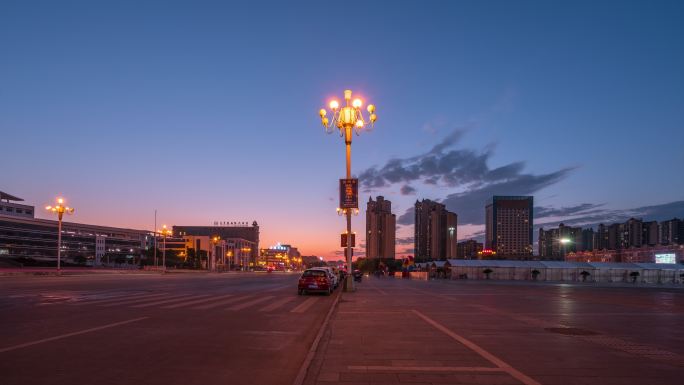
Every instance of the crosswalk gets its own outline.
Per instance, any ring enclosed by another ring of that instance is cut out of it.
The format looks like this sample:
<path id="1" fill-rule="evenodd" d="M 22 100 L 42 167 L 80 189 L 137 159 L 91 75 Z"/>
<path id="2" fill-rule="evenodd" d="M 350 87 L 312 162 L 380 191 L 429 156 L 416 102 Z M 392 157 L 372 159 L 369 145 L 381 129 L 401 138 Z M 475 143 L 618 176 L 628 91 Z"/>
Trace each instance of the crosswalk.
<path id="1" fill-rule="evenodd" d="M 111 308 L 176 310 L 237 312 L 242 311 L 254 311 L 262 313 L 276 312 L 283 313 L 304 314 L 318 303 L 326 303 L 325 296 L 298 296 L 290 291 L 284 292 L 284 287 L 277 287 L 267 290 L 262 290 L 258 292 L 243 292 L 237 291 L 229 293 L 225 292 L 211 293 L 174 293 L 166 291 L 144 292 L 118 291 L 98 293 L 89 293 L 88 295 L 74 294 L 70 300 L 58 303 L 47 304 L 39 301 L 34 301 L 34 305 L 46 306 L 92 307 L 106 309 Z"/>

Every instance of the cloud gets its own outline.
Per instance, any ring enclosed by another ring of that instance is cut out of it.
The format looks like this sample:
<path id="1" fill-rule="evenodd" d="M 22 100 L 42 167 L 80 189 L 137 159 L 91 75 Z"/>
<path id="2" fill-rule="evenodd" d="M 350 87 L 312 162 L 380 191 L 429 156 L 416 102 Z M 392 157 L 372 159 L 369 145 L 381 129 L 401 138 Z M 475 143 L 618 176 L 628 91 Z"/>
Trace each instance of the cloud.
<path id="1" fill-rule="evenodd" d="M 574 206 L 557 208 L 549 207 L 534 207 L 534 214 L 535 218 L 556 217 L 564 217 L 581 214 L 593 214 L 606 211 L 600 208 L 605 204 L 598 204 L 585 203 Z"/>
<path id="2" fill-rule="evenodd" d="M 398 245 L 402 245 L 413 244 L 414 242 L 414 237 L 405 237 L 401 238 L 397 238 L 395 242 Z"/>
<path id="3" fill-rule="evenodd" d="M 607 224 L 623 222 L 633 217 L 642 219 L 645 221 L 662 221 L 676 218 L 684 218 L 684 201 L 675 201 L 667 203 L 626 209 L 603 209 L 585 210 L 565 218 L 563 220 L 544 223 L 546 227 L 555 227 L 560 221 L 569 226 L 594 227 L 600 223 Z M 603 206 L 601 205 L 594 205 L 597 207 Z"/>
<path id="4" fill-rule="evenodd" d="M 398 217 L 396 221 L 397 225 L 412 225 L 414 222 L 415 213 L 415 209 L 412 205 L 410 208 L 408 208 L 406 212 Z"/>
<path id="5" fill-rule="evenodd" d="M 443 202 L 449 210 L 456 212 L 459 216 L 459 224 L 484 224 L 484 207 L 493 195 L 531 195 L 566 178 L 575 168 L 565 168 L 545 174 L 524 173 L 525 163 L 521 161 L 511 163 L 491 169 L 488 163 L 494 152 L 494 145 L 489 145 L 480 151 L 454 147 L 459 143 L 466 131 L 466 126 L 454 130 L 427 152 L 413 157 L 390 159 L 381 167 L 374 166 L 362 171 L 359 176 L 363 189 L 370 191 L 371 189 L 387 187 L 399 183 L 404 184 L 401 190 L 402 194 L 413 193 L 417 190 L 411 183 L 422 183 L 426 185 L 446 187 L 460 191 L 447 195 Z M 410 208 L 396 220 L 399 225 L 409 225 L 413 223 L 413 208 Z"/>
<path id="6" fill-rule="evenodd" d="M 402 195 L 412 195 L 416 193 L 416 189 L 413 187 L 409 185 L 405 185 L 401 187 L 400 191 Z"/>

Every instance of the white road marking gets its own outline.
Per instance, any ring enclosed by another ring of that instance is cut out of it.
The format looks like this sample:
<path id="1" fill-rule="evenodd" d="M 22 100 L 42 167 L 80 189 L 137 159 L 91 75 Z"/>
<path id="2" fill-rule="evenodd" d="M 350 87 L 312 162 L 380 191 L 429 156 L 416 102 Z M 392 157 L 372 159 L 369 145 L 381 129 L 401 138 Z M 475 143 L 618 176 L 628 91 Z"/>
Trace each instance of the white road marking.
<path id="1" fill-rule="evenodd" d="M 251 295 L 246 295 L 238 297 L 231 298 L 226 300 L 216 302 L 205 305 L 192 307 L 192 309 L 199 310 L 204 310 L 209 309 L 236 302 L 253 297 L 252 293 Z"/>
<path id="2" fill-rule="evenodd" d="M 160 294 L 152 295 L 142 298 L 138 297 L 139 298 L 134 298 L 112 302 L 103 303 L 97 305 L 100 306 L 106 307 L 119 306 L 126 306 L 132 304 L 151 301 L 153 300 L 157 300 L 164 297 L 168 298 L 169 293 L 164 293 Z"/>
<path id="3" fill-rule="evenodd" d="M 287 297 L 280 300 L 272 303 L 260 309 L 259 311 L 264 312 L 272 311 L 277 309 L 289 302 L 295 299 L 295 298 L 296 297 L 292 296 L 291 297 Z"/>
<path id="4" fill-rule="evenodd" d="M 249 307 L 255 304 L 263 302 L 271 299 L 274 296 L 267 296 L 259 298 L 250 301 L 235 305 L 227 309 L 232 311 L 239 310 Z"/>
<path id="5" fill-rule="evenodd" d="M 185 294 L 187 295 L 182 295 L 177 297 L 163 300 L 159 301 L 142 303 L 142 304 L 133 305 L 130 307 L 137 308 L 141 308 L 154 306 L 169 303 L 183 301 L 188 299 L 188 298 L 193 296 L 194 295 Z M 209 296 L 207 295 L 203 295 L 199 296 L 194 296 L 194 298 L 201 298 Z"/>
<path id="6" fill-rule="evenodd" d="M 354 371 L 372 371 L 395 372 L 402 372 L 406 371 L 415 372 L 487 372 L 504 372 L 504 369 L 497 367 L 459 367 L 441 366 L 434 367 L 412 366 L 348 366 L 348 369 Z"/>
<path id="7" fill-rule="evenodd" d="M 175 304 L 161 307 L 167 309 L 171 309 L 186 306 L 209 302 L 215 300 L 220 300 L 226 298 L 232 297 L 235 295 L 231 294 L 227 294 L 227 295 L 216 296 L 212 296 L 208 298 L 196 299 Z"/>
<path id="8" fill-rule="evenodd" d="M 105 329 L 130 323 L 139 321 L 150 317 L 140 317 L 133 319 L 109 324 L 76 332 L 65 334 L 58 336 L 43 339 L 22 344 L 0 349 L 0 353 L 6 352 L 30 346 L 38 344 L 52 341 L 62 339 L 69 337 L 87 333 Z"/>
<path id="9" fill-rule="evenodd" d="M 135 295 L 130 295 L 114 298 L 97 300 L 77 302 L 73 304 L 80 305 L 104 304 L 106 303 L 123 302 L 133 300 L 137 300 L 147 298 L 156 297 L 161 296 L 166 294 L 164 293 L 153 293 L 155 294 Z"/>
<path id="10" fill-rule="evenodd" d="M 472 350 L 510 375 L 523 383 L 527 385 L 541 385 L 540 383 L 527 376 L 492 354 L 477 345 L 469 340 L 455 333 L 446 327 L 428 317 L 417 310 L 413 309 L 412 312 L 429 324 L 458 342 Z"/>
<path id="11" fill-rule="evenodd" d="M 313 304 L 319 300 L 319 298 L 315 297 L 311 297 L 313 298 L 309 298 L 299 305 L 290 311 L 293 313 L 302 313 L 309 309 Z"/>

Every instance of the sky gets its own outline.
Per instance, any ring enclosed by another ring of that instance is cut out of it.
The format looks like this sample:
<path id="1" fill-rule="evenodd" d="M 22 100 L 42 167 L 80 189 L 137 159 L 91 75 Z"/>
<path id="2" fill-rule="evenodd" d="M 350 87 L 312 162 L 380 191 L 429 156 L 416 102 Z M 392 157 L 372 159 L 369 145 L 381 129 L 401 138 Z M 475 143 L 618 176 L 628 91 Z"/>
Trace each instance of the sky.
<path id="1" fill-rule="evenodd" d="M 492 195 L 534 195 L 536 224 L 551 226 L 561 221 L 582 226 L 634 217 L 661 219 L 684 216 L 684 37 L 684 3 L 679 1 L 486 1 L 428 1 L 306 2 L 133 1 L 99 2 L 9 1 L 0 2 L 0 189 L 42 208 L 60 194 L 76 209 L 71 221 L 152 230 L 156 208 L 159 225 L 208 225 L 216 221 L 258 221 L 262 247 L 281 242 L 298 246 L 302 254 L 337 259 L 344 218 L 336 216 L 338 179 L 345 176 L 344 143 L 338 134 L 326 135 L 317 112 L 333 98 L 341 99 L 345 88 L 378 107 L 376 127 L 353 138 L 352 173 L 361 179 L 361 213 L 352 219 L 354 232 L 365 233 L 365 201 L 380 194 L 391 201 L 398 221 L 398 255 L 412 254 L 412 207 L 417 198 L 439 200 L 459 215 L 458 238 L 482 237 L 485 205 Z"/>

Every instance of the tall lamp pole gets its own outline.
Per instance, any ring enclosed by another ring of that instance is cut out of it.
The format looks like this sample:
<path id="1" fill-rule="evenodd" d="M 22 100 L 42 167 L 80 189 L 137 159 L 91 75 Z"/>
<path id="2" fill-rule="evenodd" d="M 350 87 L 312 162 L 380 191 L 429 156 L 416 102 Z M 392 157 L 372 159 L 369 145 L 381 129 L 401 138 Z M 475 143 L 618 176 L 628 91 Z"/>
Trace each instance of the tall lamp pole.
<path id="1" fill-rule="evenodd" d="M 215 270 L 216 258 L 217 245 L 221 239 L 220 236 L 213 236 L 212 239 L 213 246 L 210 261 L 208 259 L 208 269 L 209 271 L 213 271 Z"/>
<path id="2" fill-rule="evenodd" d="M 172 234 L 172 230 L 168 229 L 166 225 L 163 225 L 161 230 L 158 232 L 162 234 L 163 238 L 162 262 L 162 270 L 165 271 L 166 269 L 165 259 L 166 253 L 166 240 L 167 236 Z"/>
<path id="3" fill-rule="evenodd" d="M 327 133 L 332 133 L 337 128 L 341 137 L 344 137 L 346 152 L 346 177 L 347 181 L 351 180 L 351 148 L 353 133 L 354 130 L 358 136 L 361 130 L 369 125 L 372 127 L 377 119 L 375 112 L 375 106 L 371 104 L 367 105 L 368 119 L 364 118 L 362 108 L 363 104 L 362 100 L 357 98 L 352 101 L 352 90 L 344 90 L 345 106 L 341 108 L 337 100 L 330 101 L 329 106 L 332 111 L 332 121 L 327 116 L 327 112 L 324 108 L 319 111 L 321 121 Z M 346 220 L 347 224 L 346 235 L 347 239 L 345 251 L 349 275 L 348 273 L 345 284 L 345 291 L 354 291 L 352 272 L 352 242 L 351 221 L 352 209 L 355 209 L 354 213 L 358 215 L 358 197 L 356 197 L 357 204 L 355 208 L 349 207 L 344 207 L 338 208 L 338 213 L 346 215 Z"/>
<path id="4" fill-rule="evenodd" d="M 73 214 L 74 209 L 64 205 L 64 199 L 60 197 L 56 199 L 57 203 L 55 206 L 46 206 L 46 210 L 50 211 L 58 215 L 58 233 L 57 256 L 57 272 L 59 276 L 61 273 L 61 241 L 62 225 L 62 221 L 64 213 Z"/>

